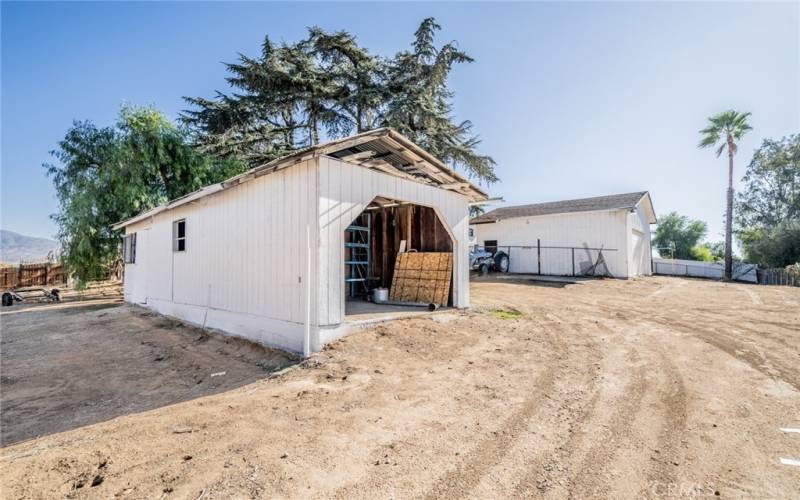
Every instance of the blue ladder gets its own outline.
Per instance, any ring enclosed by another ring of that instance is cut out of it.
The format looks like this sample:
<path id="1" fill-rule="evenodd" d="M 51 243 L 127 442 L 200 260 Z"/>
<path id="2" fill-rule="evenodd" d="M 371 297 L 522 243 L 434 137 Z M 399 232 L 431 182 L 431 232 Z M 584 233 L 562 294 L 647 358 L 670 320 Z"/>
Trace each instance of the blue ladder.
<path id="1" fill-rule="evenodd" d="M 359 295 L 367 295 L 369 291 L 368 282 L 371 270 L 371 214 L 363 213 L 356 219 L 355 223 L 347 227 L 346 231 L 349 235 L 350 241 L 345 241 L 345 263 L 346 267 L 345 282 L 349 289 L 350 298 Z"/>

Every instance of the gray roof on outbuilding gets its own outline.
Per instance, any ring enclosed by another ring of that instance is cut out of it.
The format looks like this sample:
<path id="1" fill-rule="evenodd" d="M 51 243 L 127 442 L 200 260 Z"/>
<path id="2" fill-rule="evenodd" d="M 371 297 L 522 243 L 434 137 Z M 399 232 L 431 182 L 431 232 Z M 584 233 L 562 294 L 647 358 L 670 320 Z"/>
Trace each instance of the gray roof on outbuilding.
<path id="1" fill-rule="evenodd" d="M 649 195 L 647 191 L 638 192 L 603 196 L 588 198 L 531 204 L 498 208 L 472 219 L 469 224 L 476 224 L 491 223 L 510 218 L 538 216 L 570 213 L 627 209 L 634 209 L 644 196 L 648 199 L 651 223 L 655 223 L 655 217 Z"/>

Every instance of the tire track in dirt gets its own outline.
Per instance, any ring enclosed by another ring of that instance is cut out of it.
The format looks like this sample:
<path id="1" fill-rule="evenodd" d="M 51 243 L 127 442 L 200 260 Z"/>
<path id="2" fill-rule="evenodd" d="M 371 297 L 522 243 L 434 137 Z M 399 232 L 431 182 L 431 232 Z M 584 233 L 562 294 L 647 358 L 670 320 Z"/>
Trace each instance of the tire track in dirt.
<path id="1" fill-rule="evenodd" d="M 753 304 L 758 306 L 763 305 L 763 302 L 758 294 L 753 290 L 746 286 L 742 286 L 740 289 L 744 291 L 749 297 Z"/>
<path id="2" fill-rule="evenodd" d="M 524 402 L 499 428 L 476 445 L 471 452 L 467 453 L 453 470 L 439 477 L 425 496 L 427 499 L 450 498 L 462 498 L 468 496 L 490 469 L 502 461 L 518 438 L 527 431 L 529 420 L 544 407 L 543 401 L 552 390 L 560 374 L 566 370 L 567 366 L 563 359 L 568 353 L 565 343 L 548 329 L 549 342 L 554 352 L 562 362 L 546 365 L 544 372 L 534 380 L 531 385 L 534 389 L 529 397 Z"/>
<path id="3" fill-rule="evenodd" d="M 569 489 L 570 498 L 586 498 L 609 497 L 609 483 L 605 473 L 622 444 L 630 438 L 632 429 L 631 424 L 641 407 L 643 398 L 649 387 L 645 366 L 639 366 L 630 373 L 630 381 L 626 385 L 621 396 L 615 398 L 609 406 L 614 409 L 602 429 L 600 435 L 593 436 L 594 445 L 588 449 L 583 458 L 575 469 Z M 626 356 L 626 364 L 629 366 L 639 363 L 640 357 L 636 351 L 629 351 Z"/>
<path id="4" fill-rule="evenodd" d="M 783 290 L 778 287 L 772 289 L 772 291 L 776 293 L 779 296 L 786 306 L 792 307 L 796 307 L 800 306 L 800 302 L 791 298 L 789 291 Z"/>
<path id="5" fill-rule="evenodd" d="M 579 429 L 576 423 L 584 408 L 597 392 L 596 387 L 602 354 L 599 344 L 580 322 L 566 321 L 549 311 L 545 316 L 557 323 L 559 334 L 568 344 L 568 359 L 562 361 L 568 366 L 557 378 L 543 407 L 528 421 L 526 429 L 519 434 L 503 457 L 486 472 L 470 493 L 472 498 L 528 498 L 534 493 L 548 487 L 549 481 L 564 468 L 554 457 L 559 457 L 567 441 L 574 439 Z"/>
<path id="6" fill-rule="evenodd" d="M 764 324 L 765 325 L 781 329 L 788 329 L 789 325 L 782 323 L 760 321 L 743 318 L 737 325 L 736 329 L 747 333 L 761 339 L 768 340 L 779 345 L 778 348 L 796 350 L 800 347 L 797 343 L 790 343 L 781 335 L 763 328 Z M 697 315 L 688 316 L 697 325 L 709 324 L 707 322 L 726 321 L 724 315 L 711 313 L 713 314 Z M 745 326 L 747 324 L 756 326 Z"/>
<path id="7" fill-rule="evenodd" d="M 641 479 L 644 483 L 640 495 L 645 498 L 649 493 L 648 488 L 655 481 L 671 484 L 676 482 L 675 464 L 681 459 L 681 444 L 687 432 L 687 407 L 688 395 L 685 382 L 678 367 L 671 361 L 667 351 L 657 338 L 644 336 L 639 343 L 626 339 L 620 342 L 634 349 L 627 353 L 625 366 L 640 365 L 632 375 L 621 397 L 611 401 L 608 406 L 616 407 L 615 413 L 604 423 L 604 436 L 592 438 L 597 444 L 586 452 L 570 481 L 569 496 L 573 498 L 617 497 L 622 493 L 609 490 L 613 487 L 607 476 L 607 470 L 620 450 L 626 449 L 626 445 L 634 445 L 627 451 L 642 451 L 642 443 L 647 441 L 647 432 L 643 435 L 637 433 L 633 423 L 641 418 L 661 420 L 655 427 L 657 434 L 653 448 L 658 451 L 658 458 L 653 458 L 649 466 L 645 467 Z M 621 335 L 628 325 L 621 329 L 603 319 L 597 324 L 610 335 Z M 601 399 L 599 391 L 593 399 L 590 409 L 594 409 Z M 658 406 L 655 410 L 649 409 L 651 398 L 647 395 L 654 396 Z M 640 323 L 642 331 L 649 331 L 645 323 Z M 580 449 L 574 449 L 570 452 L 575 455 L 580 454 Z M 652 445 L 647 445 L 648 456 Z M 581 483 L 588 477 L 588 484 Z M 585 423 L 591 426 L 591 419 Z"/>
<path id="8" fill-rule="evenodd" d="M 716 331 L 711 331 L 698 324 L 688 324 L 674 318 L 667 320 L 657 317 L 649 317 L 650 320 L 664 327 L 686 333 L 698 338 L 738 360 L 745 363 L 755 370 L 772 379 L 778 378 L 791 385 L 796 389 L 800 391 L 800 374 L 794 369 L 789 368 L 779 361 L 763 353 L 755 352 L 735 337 Z M 769 365 L 772 369 L 768 368 L 764 365 Z M 642 316 L 642 320 L 648 319 Z"/>
<path id="9" fill-rule="evenodd" d="M 670 292 L 679 289 L 684 286 L 686 286 L 686 283 L 682 281 L 676 281 L 676 282 L 668 284 L 661 286 L 657 289 L 646 296 L 646 299 L 652 299 L 664 293 Z"/>
<path id="10" fill-rule="evenodd" d="M 611 367 L 624 365 L 611 358 L 619 358 L 627 363 L 639 363 L 641 359 L 637 350 L 628 350 L 624 353 L 600 352 L 606 348 L 614 350 L 619 346 L 617 342 L 595 343 L 596 361 L 606 361 L 599 371 L 591 374 L 589 390 L 579 398 L 560 398 L 568 400 L 559 407 L 568 414 L 567 436 L 553 451 L 546 461 L 535 461 L 527 467 L 525 477 L 514 486 L 513 498 L 529 498 L 533 496 L 548 496 L 576 498 L 607 497 L 607 478 L 604 474 L 622 443 L 630 438 L 630 423 L 640 409 L 648 387 L 645 365 L 641 365 L 632 373 L 626 371 L 620 372 L 627 382 L 618 394 L 607 395 L 598 384 L 600 377 L 607 379 Z M 601 330 L 604 335 L 615 338 L 619 334 L 603 323 L 597 322 L 591 326 Z M 602 427 L 602 436 L 580 432 L 593 427 Z M 558 431 L 558 426 L 548 422 L 548 426 Z M 580 330 L 580 336 L 589 334 Z"/>
<path id="11" fill-rule="evenodd" d="M 626 339 L 623 343 L 634 349 L 626 355 L 626 365 L 640 365 L 631 377 L 622 396 L 608 406 L 616 407 L 615 413 L 605 422 L 603 436 L 594 437 L 595 446 L 586 452 L 570 482 L 569 496 L 575 498 L 600 497 L 615 497 L 623 493 L 613 490 L 613 482 L 609 481 L 608 470 L 620 451 L 645 453 L 652 461 L 644 467 L 640 494 L 643 498 L 650 494 L 649 488 L 655 480 L 669 485 L 676 482 L 676 465 L 681 460 L 681 444 L 687 432 L 687 406 L 688 396 L 684 379 L 676 365 L 671 361 L 665 348 L 658 339 L 645 335 L 639 343 Z M 601 320 L 599 325 L 611 335 L 615 333 L 624 335 L 623 330 Z M 655 442 L 650 445 L 647 437 L 650 433 L 647 428 L 655 428 L 656 435 Z M 637 429 L 633 424 L 643 418 L 645 427 Z M 654 417 L 657 421 L 653 427 L 646 423 Z M 655 410 L 649 409 L 654 396 L 656 405 Z M 632 477 L 625 480 L 628 486 L 636 480 Z M 593 407 L 600 398 L 599 392 L 593 401 Z M 657 452 L 657 456 L 652 456 L 651 446 Z"/>
<path id="12" fill-rule="evenodd" d="M 677 478 L 675 467 L 681 460 L 681 443 L 687 431 L 688 396 L 685 382 L 680 370 L 676 367 L 669 354 L 657 338 L 649 338 L 648 345 L 654 348 L 658 372 L 665 381 L 665 387 L 661 388 L 660 395 L 660 402 L 664 411 L 664 419 L 657 440 L 655 450 L 659 458 L 652 457 L 651 464 L 646 473 L 646 477 L 648 485 L 656 483 L 669 484 L 675 484 Z M 643 491 L 641 496 L 647 496 L 652 491 Z"/>
<path id="13" fill-rule="evenodd" d="M 718 318 L 721 323 L 727 318 L 717 316 L 703 317 L 699 315 L 693 315 L 691 310 L 683 312 L 684 317 L 688 317 L 691 323 L 673 316 L 668 318 L 659 315 L 658 311 L 648 311 L 642 312 L 630 308 L 624 312 L 629 318 L 644 323 L 651 322 L 672 331 L 688 334 L 705 342 L 737 359 L 771 379 L 779 378 L 800 391 L 800 371 L 789 367 L 781 361 L 762 352 L 756 352 L 735 336 L 719 332 L 718 322 L 707 325 L 710 319 Z M 612 316 L 619 313 L 617 306 L 599 306 L 600 310 Z M 762 340 L 772 336 L 740 325 L 740 328 L 757 335 Z M 775 342 L 785 346 L 789 346 L 785 341 L 776 339 Z"/>
<path id="14" fill-rule="evenodd" d="M 455 455 L 461 459 L 456 470 L 447 472 L 452 463 L 448 453 L 437 453 L 433 463 L 428 464 L 427 469 L 439 471 L 430 473 L 421 483 L 434 483 L 434 490 L 428 493 L 423 485 L 417 492 L 416 497 L 427 495 L 433 497 L 467 495 L 481 479 L 481 475 L 491 468 L 494 459 L 500 461 L 512 446 L 516 436 L 521 435 L 527 419 L 542 407 L 549 391 L 561 373 L 563 362 L 555 361 L 566 357 L 568 351 L 559 334 L 557 322 L 549 318 L 529 332 L 539 337 L 537 348 L 545 353 L 537 363 L 542 368 L 531 374 L 532 380 L 525 380 L 526 387 L 534 388 L 534 393 L 526 392 L 521 402 L 514 406 L 508 407 L 509 411 L 519 408 L 498 428 L 489 428 L 494 431 L 484 437 L 483 441 L 470 452 Z M 396 489 L 398 480 L 397 474 L 387 474 L 376 469 L 368 471 L 357 480 L 341 487 L 325 497 L 329 498 L 372 498 Z M 429 441 L 419 442 L 420 436 L 409 436 L 404 439 L 396 438 L 395 441 L 414 446 L 430 445 Z M 385 455 L 386 447 L 380 444 L 373 449 L 371 455 L 380 457 Z M 445 441 L 460 442 L 463 436 L 449 436 Z M 476 433 L 474 440 L 480 439 L 481 435 Z M 494 421 L 502 419 L 501 413 Z M 462 479 L 461 474 L 470 479 Z"/>
<path id="15" fill-rule="evenodd" d="M 570 484 L 571 480 L 569 472 L 568 462 L 583 436 L 578 431 L 589 416 L 595 412 L 600 398 L 600 392 L 597 386 L 600 370 L 593 367 L 602 361 L 604 356 L 598 344 L 594 343 L 589 358 L 584 359 L 584 366 L 589 368 L 585 374 L 587 378 L 585 390 L 578 390 L 568 387 L 562 390 L 558 398 L 562 402 L 556 409 L 556 414 L 545 420 L 548 430 L 553 434 L 563 431 L 568 435 L 566 441 L 558 435 L 550 436 L 557 443 L 549 455 L 543 456 L 544 451 L 528 462 L 522 477 L 513 487 L 513 492 L 510 496 L 514 498 L 530 498 L 533 492 L 544 493 L 553 486 Z M 586 334 L 579 325 L 573 323 L 579 334 Z"/>

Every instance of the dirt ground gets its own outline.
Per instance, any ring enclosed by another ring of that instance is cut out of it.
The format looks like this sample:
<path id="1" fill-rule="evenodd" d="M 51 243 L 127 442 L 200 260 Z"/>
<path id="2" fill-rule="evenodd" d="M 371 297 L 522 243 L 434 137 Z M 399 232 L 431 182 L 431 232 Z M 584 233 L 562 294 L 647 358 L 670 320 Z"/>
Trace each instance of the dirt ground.
<path id="1" fill-rule="evenodd" d="M 550 498 L 796 498 L 800 492 L 800 467 L 781 464 L 780 458 L 800 459 L 800 434 L 783 432 L 780 428 L 800 428 L 800 290 L 658 277 L 624 281 L 590 281 L 569 285 L 483 280 L 472 283 L 473 311 L 447 313 L 384 324 L 338 341 L 317 356 L 276 376 L 224 392 L 19 443 L 0 450 L 0 478 L 4 498 L 92 497 L 97 498 Z M 97 310 L 80 315 L 85 322 L 116 319 L 95 317 Z"/>
<path id="2" fill-rule="evenodd" d="M 119 286 L 94 287 L 83 293 L 65 291 L 63 303 L 23 303 L 1 310 L 0 375 L 0 440 L 3 445 L 103 421 L 119 416 L 143 411 L 224 391 L 262 379 L 270 372 L 293 363 L 284 353 L 232 338 L 208 333 L 153 314 L 143 309 L 122 306 Z"/>

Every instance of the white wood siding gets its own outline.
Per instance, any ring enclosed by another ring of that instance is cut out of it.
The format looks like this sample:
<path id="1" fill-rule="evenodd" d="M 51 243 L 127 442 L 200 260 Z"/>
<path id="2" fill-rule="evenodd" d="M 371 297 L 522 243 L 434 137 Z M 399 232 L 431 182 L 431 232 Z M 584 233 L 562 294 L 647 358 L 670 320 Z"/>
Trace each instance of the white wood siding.
<path id="1" fill-rule="evenodd" d="M 468 261 L 468 207 L 466 198 L 459 194 L 388 175 L 322 156 L 218 192 L 126 227 L 126 234 L 137 232 L 137 263 L 125 265 L 125 299 L 189 321 L 247 337 L 266 344 L 301 352 L 306 315 L 306 286 L 311 286 L 310 305 L 311 346 L 314 351 L 346 330 L 333 328 L 344 321 L 344 229 L 375 197 L 382 196 L 434 207 L 444 226 L 453 234 L 455 250 L 453 296 L 457 307 L 469 306 Z M 172 252 L 172 223 L 180 219 L 186 219 L 186 252 Z"/>
<path id="2" fill-rule="evenodd" d="M 468 260 L 468 202 L 462 195 L 382 173 L 323 156 L 320 160 L 319 176 L 320 192 L 319 214 L 320 242 L 319 324 L 323 326 L 339 324 L 344 320 L 344 303 L 345 299 L 343 254 L 345 229 L 366 207 L 376 196 L 381 196 L 433 207 L 443 224 L 454 235 L 454 302 L 457 307 L 469 307 Z"/>
<path id="3" fill-rule="evenodd" d="M 302 326 L 305 322 L 305 285 L 315 283 L 317 219 L 317 162 L 311 160 L 250 181 L 160 214 L 126 228 L 126 234 L 137 232 L 145 237 L 137 236 L 137 262 L 125 266 L 125 300 L 151 305 L 154 301 L 243 314 L 253 318 L 266 318 Z M 279 347 L 297 349 L 303 338 L 296 338 L 296 328 L 289 332 L 264 332 L 263 342 L 275 344 L 292 343 Z M 186 252 L 172 252 L 172 222 L 182 218 L 186 219 Z M 312 239 L 311 276 L 306 276 L 306 228 L 307 224 Z M 315 322 L 315 294 L 311 293 L 311 321 Z"/>
<path id="4" fill-rule="evenodd" d="M 149 225 L 141 223 L 135 226 L 127 228 L 126 234 L 137 233 L 136 239 L 135 262 L 126 264 L 124 270 L 123 293 L 126 300 L 133 303 L 142 304 L 146 302 L 146 273 L 145 262 L 147 262 L 147 240 L 149 233 Z"/>
<path id="5" fill-rule="evenodd" d="M 537 248 L 537 238 L 543 247 L 576 247 L 605 248 L 603 254 L 610 272 L 614 277 L 625 278 L 629 276 L 628 265 L 629 242 L 627 224 L 627 210 L 559 214 L 505 219 L 496 223 L 476 224 L 472 226 L 477 244 L 482 246 L 486 240 L 496 240 L 499 246 L 528 247 L 529 248 L 512 248 L 510 258 L 510 272 L 523 273 L 534 273 L 538 271 Z M 572 274 L 572 251 L 564 249 L 541 249 L 542 274 L 567 275 Z M 598 251 L 575 250 L 576 271 L 580 271 L 581 264 L 585 265 L 597 258 Z"/>

